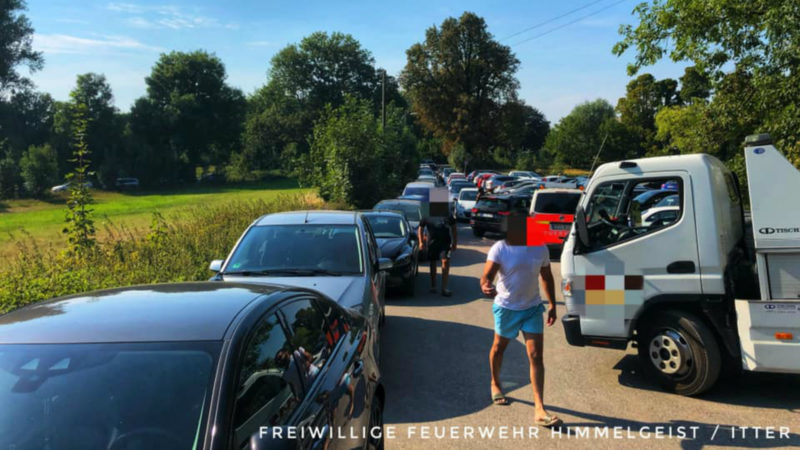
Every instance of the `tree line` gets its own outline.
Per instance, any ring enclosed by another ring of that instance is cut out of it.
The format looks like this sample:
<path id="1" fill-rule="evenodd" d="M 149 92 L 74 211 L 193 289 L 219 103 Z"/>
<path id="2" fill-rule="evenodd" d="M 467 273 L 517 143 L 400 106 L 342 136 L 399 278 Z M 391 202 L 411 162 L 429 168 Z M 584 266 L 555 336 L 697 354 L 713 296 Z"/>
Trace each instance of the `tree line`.
<path id="1" fill-rule="evenodd" d="M 498 43 L 481 17 L 468 12 L 428 28 L 420 41 L 406 50 L 406 65 L 396 79 L 377 66 L 371 53 L 349 34 L 317 32 L 281 49 L 270 61 L 266 83 L 248 96 L 227 83 L 224 62 L 205 50 L 162 53 L 146 79 L 147 92 L 125 113 L 115 108 L 111 89 L 103 74 L 80 74 L 67 102 L 54 101 L 48 94 L 36 91 L 18 69 L 24 66 L 37 71 L 45 61 L 31 46 L 32 26 L 25 16 L 23 0 L 9 0 L 0 9 L 0 197 L 39 195 L 69 172 L 77 109 L 86 109 L 86 140 L 98 184 L 110 187 L 117 177 L 134 176 L 147 186 L 189 183 L 208 173 L 230 180 L 248 180 L 273 172 L 296 176 L 303 185 L 318 187 L 323 198 L 368 207 L 375 198 L 395 194 L 404 181 L 414 176 L 418 160 L 431 158 L 466 170 L 497 167 L 557 171 L 567 167 L 588 169 L 604 161 L 655 155 L 702 152 L 714 154 L 742 173 L 741 142 L 747 133 L 770 132 L 795 163 L 800 163 L 798 137 L 800 11 L 792 0 L 754 0 L 745 4 L 724 0 L 658 0 L 634 8 L 640 23 L 620 28 L 621 39 L 612 50 L 617 56 L 634 49 L 630 76 L 665 57 L 692 63 L 678 80 L 641 74 L 628 83 L 625 95 L 613 105 L 603 98 L 581 104 L 552 127 L 541 112 L 519 98 L 518 61 L 510 47 Z"/>

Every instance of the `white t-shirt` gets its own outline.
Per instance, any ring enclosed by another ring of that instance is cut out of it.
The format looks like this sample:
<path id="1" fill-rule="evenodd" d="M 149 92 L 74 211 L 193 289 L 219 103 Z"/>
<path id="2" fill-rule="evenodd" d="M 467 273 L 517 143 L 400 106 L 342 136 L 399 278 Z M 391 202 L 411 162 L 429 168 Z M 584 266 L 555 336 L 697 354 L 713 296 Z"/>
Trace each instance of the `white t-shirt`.
<path id="1" fill-rule="evenodd" d="M 500 265 L 496 287 L 497 294 L 493 302 L 502 307 L 513 310 L 524 310 L 536 306 L 542 302 L 539 290 L 539 275 L 541 267 L 550 265 L 547 246 L 510 246 L 505 239 L 496 242 L 491 248 L 488 253 L 487 259 Z"/>

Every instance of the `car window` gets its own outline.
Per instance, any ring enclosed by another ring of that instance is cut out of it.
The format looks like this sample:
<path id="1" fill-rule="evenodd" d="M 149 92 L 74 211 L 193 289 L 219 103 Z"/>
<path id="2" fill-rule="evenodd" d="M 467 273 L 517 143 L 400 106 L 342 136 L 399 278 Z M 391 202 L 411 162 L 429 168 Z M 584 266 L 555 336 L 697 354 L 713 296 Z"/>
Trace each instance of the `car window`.
<path id="1" fill-rule="evenodd" d="M 300 367 L 304 386 L 309 389 L 331 355 L 335 342 L 327 337 L 329 330 L 322 313 L 309 298 L 292 302 L 280 308 L 285 316 L 291 335 L 291 344 Z"/>
<path id="2" fill-rule="evenodd" d="M 237 382 L 234 416 L 235 435 L 237 447 L 247 442 L 253 433 L 257 432 L 261 426 L 275 426 L 284 424 L 299 403 L 302 397 L 304 372 L 298 359 L 293 356 L 294 351 L 276 315 L 271 314 L 259 321 L 250 335 L 242 353 L 241 365 Z"/>
<path id="3" fill-rule="evenodd" d="M 534 206 L 534 213 L 551 214 L 574 214 L 581 197 L 581 194 L 571 193 L 547 193 L 541 192 L 536 197 L 536 202 Z"/>
<path id="4" fill-rule="evenodd" d="M 406 187 L 404 191 L 403 190 L 403 195 L 419 195 L 427 199 L 429 195 L 430 188 L 424 187 Z"/>
<path id="5" fill-rule="evenodd" d="M 506 200 L 493 198 L 482 198 L 476 202 L 475 207 L 481 210 L 494 211 L 499 211 L 508 210 L 508 203 Z"/>
<path id="6" fill-rule="evenodd" d="M 466 191 L 462 190 L 459 194 L 459 200 L 470 201 L 475 201 L 477 197 L 478 192 L 476 190 L 472 190 Z"/>
<path id="7" fill-rule="evenodd" d="M 349 274 L 363 272 L 360 251 L 360 241 L 357 228 L 353 225 L 321 225 L 305 224 L 303 225 L 272 225 L 251 227 L 237 247 L 225 269 L 225 273 L 246 271 L 293 270 L 325 270 Z"/>
<path id="8" fill-rule="evenodd" d="M 399 217 L 369 215 L 365 217 L 368 221 L 371 228 L 376 238 L 398 238 L 405 237 L 408 232 L 403 219 Z"/>
<path id="9" fill-rule="evenodd" d="M 677 206 L 679 201 L 679 197 L 676 193 L 665 197 L 658 201 L 653 207 L 654 207 Z"/>
<path id="10" fill-rule="evenodd" d="M 590 245 L 590 250 L 597 250 L 653 232 L 674 224 L 680 217 L 682 213 L 681 201 L 683 185 L 679 178 L 661 178 L 654 180 L 640 180 L 612 181 L 600 184 L 592 193 L 585 209 Z M 649 205 L 652 199 L 652 192 L 637 195 L 643 187 L 658 183 L 669 186 L 675 191 L 667 195 L 677 195 L 676 209 L 665 211 L 663 215 L 655 211 L 648 215 Z"/>

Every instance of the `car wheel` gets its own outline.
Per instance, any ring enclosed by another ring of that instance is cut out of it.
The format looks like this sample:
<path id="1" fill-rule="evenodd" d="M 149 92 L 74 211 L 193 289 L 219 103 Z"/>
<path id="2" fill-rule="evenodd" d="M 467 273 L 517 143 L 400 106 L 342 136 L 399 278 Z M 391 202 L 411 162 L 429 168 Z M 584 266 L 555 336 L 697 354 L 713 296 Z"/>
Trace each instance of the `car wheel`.
<path id="1" fill-rule="evenodd" d="M 698 395 L 712 387 L 719 377 L 721 362 L 720 347 L 712 331 L 700 320 L 690 313 L 675 310 L 659 311 L 656 316 L 646 322 L 639 332 L 637 341 L 639 357 L 646 373 L 652 378 L 657 380 L 668 391 L 687 396 Z"/>
<path id="2" fill-rule="evenodd" d="M 472 228 L 473 235 L 476 237 L 483 237 L 485 233 L 483 230 L 476 228 Z"/>
<path id="3" fill-rule="evenodd" d="M 384 450 L 383 427 L 383 404 L 379 397 L 374 393 L 370 410 L 370 415 L 368 431 L 368 437 L 367 448 L 373 450 Z M 374 428 L 378 428 L 381 430 L 373 432 Z M 379 435 L 377 438 L 372 435 Z"/>

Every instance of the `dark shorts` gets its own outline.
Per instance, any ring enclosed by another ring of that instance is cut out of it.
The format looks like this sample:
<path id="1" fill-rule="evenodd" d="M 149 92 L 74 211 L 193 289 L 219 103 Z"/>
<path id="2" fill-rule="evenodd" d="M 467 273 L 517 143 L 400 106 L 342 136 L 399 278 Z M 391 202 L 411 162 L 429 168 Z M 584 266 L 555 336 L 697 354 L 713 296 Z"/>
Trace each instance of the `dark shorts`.
<path id="1" fill-rule="evenodd" d="M 431 242 L 428 248 L 428 256 L 429 260 L 444 259 L 450 259 L 451 245 L 449 242 L 440 243 L 433 241 L 435 242 Z"/>

